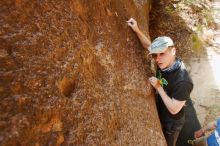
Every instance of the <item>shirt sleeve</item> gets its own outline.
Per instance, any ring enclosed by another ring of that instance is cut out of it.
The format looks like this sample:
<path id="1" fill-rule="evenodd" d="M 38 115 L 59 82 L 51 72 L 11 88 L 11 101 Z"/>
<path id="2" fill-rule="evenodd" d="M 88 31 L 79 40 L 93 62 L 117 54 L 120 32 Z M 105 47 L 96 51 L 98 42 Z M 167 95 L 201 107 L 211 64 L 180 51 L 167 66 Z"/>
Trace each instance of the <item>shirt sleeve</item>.
<path id="1" fill-rule="evenodd" d="M 190 94 L 193 88 L 193 85 L 192 84 L 188 82 L 183 81 L 179 83 L 175 86 L 174 85 L 173 93 L 171 98 L 175 98 L 176 100 L 183 101 L 190 97 Z"/>

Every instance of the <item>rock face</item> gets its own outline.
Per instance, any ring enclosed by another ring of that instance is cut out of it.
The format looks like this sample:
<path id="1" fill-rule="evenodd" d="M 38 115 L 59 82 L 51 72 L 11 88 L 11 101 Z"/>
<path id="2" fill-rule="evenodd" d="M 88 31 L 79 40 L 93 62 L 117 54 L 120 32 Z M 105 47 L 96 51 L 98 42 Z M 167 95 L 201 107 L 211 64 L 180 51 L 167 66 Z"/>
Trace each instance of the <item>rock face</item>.
<path id="1" fill-rule="evenodd" d="M 101 1 L 97 0 L 88 1 L 84 0 L 69 0 L 61 1 L 43 0 L 39 1 L 23 0 L 0 0 L 0 7 L 0 110 L 0 145 L 8 146 L 19 145 L 28 145 L 33 146 L 49 145 L 53 146 L 64 145 L 132 145 L 165 146 L 165 141 L 161 129 L 156 109 L 154 98 L 151 87 L 147 80 L 150 75 L 150 67 L 145 65 L 144 60 L 148 60 L 136 36 L 125 22 L 131 17 L 136 18 L 142 30 L 148 34 L 148 14 L 150 5 L 148 0 L 105 0 Z"/>
<path id="2" fill-rule="evenodd" d="M 182 2 L 180 1 L 172 1 L 170 0 L 157 2 L 159 1 L 155 0 L 153 3 L 152 9 L 150 13 L 151 19 L 149 27 L 150 27 L 149 31 L 150 35 L 153 39 L 159 36 L 168 36 L 172 38 L 177 49 L 177 55 L 182 58 L 185 62 L 190 58 L 189 56 L 195 55 L 192 48 L 193 44 L 192 39 L 193 41 L 193 32 L 189 27 L 185 20 L 180 16 L 180 13 L 176 7 L 177 3 Z M 194 19 L 192 18 L 194 17 L 190 17 L 190 20 Z M 189 17 L 187 14 L 186 13 L 186 17 Z"/>

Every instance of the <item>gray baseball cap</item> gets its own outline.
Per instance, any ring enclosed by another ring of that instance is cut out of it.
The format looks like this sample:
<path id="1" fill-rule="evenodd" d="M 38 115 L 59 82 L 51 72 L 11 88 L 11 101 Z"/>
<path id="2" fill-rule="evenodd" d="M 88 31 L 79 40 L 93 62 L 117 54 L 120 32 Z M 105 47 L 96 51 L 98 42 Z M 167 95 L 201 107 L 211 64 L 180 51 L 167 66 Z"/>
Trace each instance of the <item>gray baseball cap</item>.
<path id="1" fill-rule="evenodd" d="M 155 54 L 164 52 L 168 47 L 173 46 L 174 46 L 173 40 L 169 37 L 165 36 L 160 36 L 162 37 L 159 37 L 152 41 L 154 42 L 151 43 L 150 50 L 149 49 L 150 53 L 148 54 Z"/>

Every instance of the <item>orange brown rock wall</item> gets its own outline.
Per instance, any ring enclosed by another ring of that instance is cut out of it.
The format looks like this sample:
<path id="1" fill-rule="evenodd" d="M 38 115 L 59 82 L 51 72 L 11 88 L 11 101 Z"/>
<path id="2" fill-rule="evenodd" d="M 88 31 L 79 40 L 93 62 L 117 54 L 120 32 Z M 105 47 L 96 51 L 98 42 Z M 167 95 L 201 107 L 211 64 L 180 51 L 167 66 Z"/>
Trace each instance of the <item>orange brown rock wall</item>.
<path id="1" fill-rule="evenodd" d="M 34 1 L 26 0 L 1 0 L 0 5 L 0 92 L 0 145 L 10 146 L 15 145 L 31 145 L 35 146 L 48 145 L 139 145 L 159 146 L 165 145 L 165 141 L 161 129 L 159 122 L 152 90 L 147 80 L 150 73 L 148 63 L 143 49 L 138 41 L 137 37 L 127 25 L 126 22 L 130 17 L 136 18 L 142 30 L 147 34 L 148 32 L 148 16 L 150 4 L 147 0 L 137 1 L 139 0 L 105 0 L 101 1 L 97 0 L 90 1 L 86 0 L 65 0 L 67 1 L 47 0 Z"/>

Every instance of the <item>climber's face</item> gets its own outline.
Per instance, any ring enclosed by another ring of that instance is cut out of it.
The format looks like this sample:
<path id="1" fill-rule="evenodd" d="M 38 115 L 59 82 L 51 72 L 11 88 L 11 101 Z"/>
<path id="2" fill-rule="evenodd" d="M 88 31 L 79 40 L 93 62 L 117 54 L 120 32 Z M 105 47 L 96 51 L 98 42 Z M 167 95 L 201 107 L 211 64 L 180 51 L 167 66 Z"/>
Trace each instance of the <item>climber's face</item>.
<path id="1" fill-rule="evenodd" d="M 167 48 L 164 52 L 155 54 L 152 54 L 152 55 L 156 62 L 158 67 L 161 69 L 165 69 L 169 67 L 174 63 L 175 59 L 176 49 L 175 47 L 170 47 L 172 48 Z"/>

